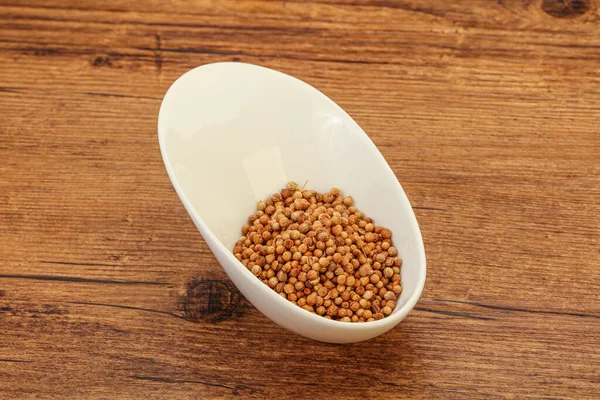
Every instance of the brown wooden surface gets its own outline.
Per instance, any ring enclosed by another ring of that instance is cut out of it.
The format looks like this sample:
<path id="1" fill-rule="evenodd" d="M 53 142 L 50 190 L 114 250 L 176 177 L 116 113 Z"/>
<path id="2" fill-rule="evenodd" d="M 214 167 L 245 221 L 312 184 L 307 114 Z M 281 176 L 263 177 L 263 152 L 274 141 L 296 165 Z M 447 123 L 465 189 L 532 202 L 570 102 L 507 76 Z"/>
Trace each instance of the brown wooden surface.
<path id="1" fill-rule="evenodd" d="M 509 0 L 447 1 L 184 1 L 2 0 L 0 13 L 0 398 L 297 398 L 597 398 L 600 387 L 600 19 L 598 1 Z M 418 307 L 396 328 L 375 340 L 353 345 L 329 345 L 305 339 L 277 327 L 238 295 L 190 221 L 164 170 L 157 143 L 156 118 L 162 95 L 179 75 L 197 65 L 226 60 L 250 62 L 282 70 L 316 86 L 347 110 L 374 140 L 402 182 L 420 222 L 428 258 L 428 281 Z"/>

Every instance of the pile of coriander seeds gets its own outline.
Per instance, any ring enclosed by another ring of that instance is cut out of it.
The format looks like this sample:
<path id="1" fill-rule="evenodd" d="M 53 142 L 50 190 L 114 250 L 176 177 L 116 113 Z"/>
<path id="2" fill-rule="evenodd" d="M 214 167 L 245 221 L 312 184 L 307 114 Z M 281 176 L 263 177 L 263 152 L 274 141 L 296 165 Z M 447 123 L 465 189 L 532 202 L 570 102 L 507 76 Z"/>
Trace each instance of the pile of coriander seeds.
<path id="1" fill-rule="evenodd" d="M 283 297 L 306 310 L 324 317 L 345 322 L 367 322 L 381 319 L 391 314 L 402 291 L 400 269 L 402 263 L 392 242 L 390 230 L 376 225 L 353 205 L 353 200 L 350 196 L 343 197 L 337 187 L 323 194 L 301 188 L 294 182 L 290 182 L 287 187 L 257 205 L 257 211 L 248 218 L 248 224 L 243 226 L 242 235 L 233 249 L 234 256 L 258 278 Z"/>

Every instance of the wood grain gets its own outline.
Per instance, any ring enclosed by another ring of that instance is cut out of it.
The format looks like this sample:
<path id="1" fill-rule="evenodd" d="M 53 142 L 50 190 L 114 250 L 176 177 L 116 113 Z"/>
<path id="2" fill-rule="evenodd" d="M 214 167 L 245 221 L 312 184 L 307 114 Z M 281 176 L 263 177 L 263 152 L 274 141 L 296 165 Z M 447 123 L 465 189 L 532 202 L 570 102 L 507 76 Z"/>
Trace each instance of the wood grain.
<path id="1" fill-rule="evenodd" d="M 476 1 L 347 0 L 295 1 L 182 1 L 3 0 L 0 9 L 0 309 L 0 398 L 349 398 L 597 398 L 600 385 L 600 17 L 597 1 L 520 0 Z M 428 257 L 428 280 L 420 303 L 401 325 L 377 339 L 353 345 L 328 345 L 298 337 L 273 324 L 244 300 L 228 280 L 186 214 L 164 171 L 156 137 L 156 118 L 162 95 L 179 75 L 196 65 L 225 60 L 250 62 L 282 70 L 316 86 L 347 110 L 374 140 L 403 184 L 420 222 Z"/>

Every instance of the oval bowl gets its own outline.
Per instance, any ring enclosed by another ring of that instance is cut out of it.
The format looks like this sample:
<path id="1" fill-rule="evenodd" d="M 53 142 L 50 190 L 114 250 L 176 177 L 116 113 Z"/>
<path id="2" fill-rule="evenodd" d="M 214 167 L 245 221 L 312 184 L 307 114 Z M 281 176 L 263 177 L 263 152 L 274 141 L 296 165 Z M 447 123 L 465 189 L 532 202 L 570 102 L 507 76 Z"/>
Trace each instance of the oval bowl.
<path id="1" fill-rule="evenodd" d="M 393 172 L 377 148 L 355 121 L 334 102 L 312 86 L 281 72 L 250 64 L 226 62 L 205 65 L 189 71 L 174 82 L 164 97 L 159 113 L 158 128 L 160 148 L 166 169 L 176 191 L 193 221 L 224 270 L 244 296 L 267 317 L 284 328 L 311 339 L 334 343 L 358 342 L 375 337 L 394 327 L 413 309 L 423 290 L 426 273 L 426 260 L 420 229 L 407 197 Z M 384 319 L 372 322 L 352 323 L 329 320 L 306 311 L 284 299 L 257 278 L 234 257 L 232 250 L 249 215 L 255 211 L 256 203 L 281 189 L 289 181 L 308 182 L 308 188 L 323 192 L 335 187 L 354 198 L 356 207 L 378 224 L 389 228 L 393 234 L 392 239 L 403 261 L 401 272 L 403 289 L 393 313 Z"/>

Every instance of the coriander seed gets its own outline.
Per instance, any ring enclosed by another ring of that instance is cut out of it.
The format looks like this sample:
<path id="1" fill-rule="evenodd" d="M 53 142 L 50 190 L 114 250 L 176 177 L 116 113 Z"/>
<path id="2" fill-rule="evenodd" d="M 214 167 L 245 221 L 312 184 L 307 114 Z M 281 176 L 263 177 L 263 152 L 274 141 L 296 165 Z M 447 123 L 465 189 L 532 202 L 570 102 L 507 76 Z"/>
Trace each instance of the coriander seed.
<path id="1" fill-rule="evenodd" d="M 289 182 L 285 188 L 263 200 L 256 203 L 256 210 L 241 228 L 242 235 L 233 248 L 233 254 L 250 272 L 284 298 L 302 308 L 325 318 L 345 322 L 366 322 L 378 320 L 392 314 L 402 291 L 400 269 L 402 262 L 393 244 L 391 231 L 376 224 L 355 207 L 352 197 L 342 195 L 339 189 L 335 188 L 323 194 L 299 186 L 294 182 Z"/>

